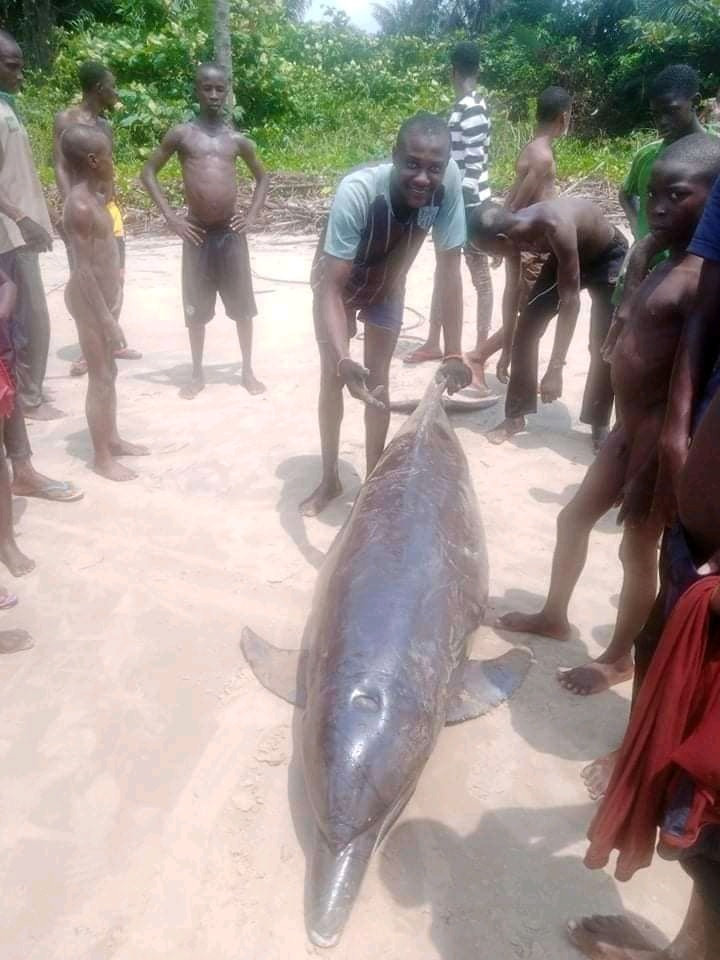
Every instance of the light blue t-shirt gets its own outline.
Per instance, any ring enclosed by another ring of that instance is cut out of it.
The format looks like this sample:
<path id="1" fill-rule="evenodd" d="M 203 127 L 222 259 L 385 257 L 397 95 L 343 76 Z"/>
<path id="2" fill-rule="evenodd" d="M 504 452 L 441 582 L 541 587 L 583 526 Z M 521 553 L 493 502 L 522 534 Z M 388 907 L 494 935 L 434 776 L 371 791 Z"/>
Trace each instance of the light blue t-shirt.
<path id="1" fill-rule="evenodd" d="M 393 166 L 390 162 L 359 169 L 345 176 L 339 186 L 332 204 L 326 229 L 320 241 L 316 266 L 320 266 L 322 253 L 344 260 L 351 260 L 355 263 L 347 289 L 347 302 L 361 306 L 381 302 L 394 296 L 403 289 L 405 276 L 426 236 L 431 233 L 437 251 L 445 251 L 462 247 L 466 240 L 466 219 L 462 191 L 462 178 L 457 164 L 450 160 L 442 183 L 434 193 L 429 204 L 412 212 L 406 221 L 401 221 L 395 216 L 390 199 L 390 179 Z"/>

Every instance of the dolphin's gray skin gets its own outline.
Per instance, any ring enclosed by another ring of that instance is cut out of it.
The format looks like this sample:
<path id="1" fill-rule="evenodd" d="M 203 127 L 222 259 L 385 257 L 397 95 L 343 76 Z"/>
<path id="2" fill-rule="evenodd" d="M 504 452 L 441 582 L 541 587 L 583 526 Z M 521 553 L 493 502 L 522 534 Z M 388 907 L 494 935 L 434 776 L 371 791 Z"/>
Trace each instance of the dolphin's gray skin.
<path id="1" fill-rule="evenodd" d="M 304 709 L 301 738 L 305 786 L 317 825 L 317 838 L 309 882 L 307 927 L 311 941 L 321 947 L 337 944 L 373 851 L 408 802 L 443 726 L 481 715 L 510 696 L 526 676 L 532 658 L 528 650 L 515 649 L 494 661 L 467 660 L 467 638 L 481 621 L 487 597 L 488 571 L 485 541 L 465 455 L 441 405 L 444 383 L 432 382 L 415 414 L 400 429 L 359 493 L 350 516 L 331 547 L 318 578 L 303 652 L 276 650 L 246 627 L 242 643 L 244 654 L 262 685 Z"/>

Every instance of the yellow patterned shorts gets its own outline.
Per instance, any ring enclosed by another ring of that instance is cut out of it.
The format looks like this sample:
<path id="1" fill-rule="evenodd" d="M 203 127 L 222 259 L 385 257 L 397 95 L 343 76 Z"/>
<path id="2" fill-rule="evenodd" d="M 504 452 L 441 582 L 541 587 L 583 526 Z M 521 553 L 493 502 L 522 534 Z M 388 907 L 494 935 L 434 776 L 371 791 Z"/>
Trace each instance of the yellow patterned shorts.
<path id="1" fill-rule="evenodd" d="M 119 238 L 124 237 L 124 225 L 121 211 L 116 202 L 113 200 L 106 204 L 106 208 L 111 217 L 113 225 L 113 235 Z"/>

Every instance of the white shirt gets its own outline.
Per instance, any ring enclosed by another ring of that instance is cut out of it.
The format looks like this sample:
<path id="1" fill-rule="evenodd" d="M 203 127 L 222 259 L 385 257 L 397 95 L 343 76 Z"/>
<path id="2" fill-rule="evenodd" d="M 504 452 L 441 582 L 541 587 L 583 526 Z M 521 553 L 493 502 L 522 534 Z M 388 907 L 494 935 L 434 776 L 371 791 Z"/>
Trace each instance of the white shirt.
<path id="1" fill-rule="evenodd" d="M 34 162 L 27 132 L 24 126 L 19 120 L 10 105 L 0 99 L 0 191 L 8 201 L 19 208 L 23 214 L 29 217 L 52 234 L 52 226 L 41 185 Z M 16 223 L 10 218 L 0 213 L 0 253 L 5 253 L 26 245 Z"/>

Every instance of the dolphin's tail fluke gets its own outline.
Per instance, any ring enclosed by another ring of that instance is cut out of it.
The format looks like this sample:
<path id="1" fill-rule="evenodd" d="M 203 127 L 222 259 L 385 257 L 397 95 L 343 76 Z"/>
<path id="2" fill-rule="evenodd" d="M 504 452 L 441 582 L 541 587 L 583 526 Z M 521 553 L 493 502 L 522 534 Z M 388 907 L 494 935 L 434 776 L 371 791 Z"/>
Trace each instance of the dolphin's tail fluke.
<path id="1" fill-rule="evenodd" d="M 339 941 L 363 880 L 377 837 L 377 831 L 371 830 L 354 839 L 351 843 L 336 853 L 318 830 L 306 897 L 306 919 L 309 938 L 316 945 L 322 947 L 332 947 Z"/>

